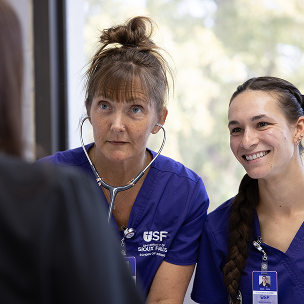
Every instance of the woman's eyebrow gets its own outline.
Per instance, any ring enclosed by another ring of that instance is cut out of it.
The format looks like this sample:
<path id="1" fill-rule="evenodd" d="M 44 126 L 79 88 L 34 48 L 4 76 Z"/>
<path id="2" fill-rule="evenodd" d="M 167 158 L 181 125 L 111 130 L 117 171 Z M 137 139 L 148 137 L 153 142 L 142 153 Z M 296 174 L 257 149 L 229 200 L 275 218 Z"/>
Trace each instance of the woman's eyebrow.
<path id="1" fill-rule="evenodd" d="M 228 127 L 231 125 L 235 125 L 239 124 L 239 122 L 235 120 L 233 120 L 228 123 Z"/>
<path id="2" fill-rule="evenodd" d="M 262 114 L 260 115 L 254 116 L 249 120 L 254 121 L 255 121 L 268 116 L 264 115 L 266 114 Z M 235 120 L 233 120 L 228 123 L 228 127 L 231 125 L 235 125 L 239 124 L 239 122 Z"/>
<path id="3" fill-rule="evenodd" d="M 254 116 L 249 120 L 253 121 L 258 120 L 264 117 L 266 117 L 266 115 L 265 114 L 261 114 L 261 115 Z"/>

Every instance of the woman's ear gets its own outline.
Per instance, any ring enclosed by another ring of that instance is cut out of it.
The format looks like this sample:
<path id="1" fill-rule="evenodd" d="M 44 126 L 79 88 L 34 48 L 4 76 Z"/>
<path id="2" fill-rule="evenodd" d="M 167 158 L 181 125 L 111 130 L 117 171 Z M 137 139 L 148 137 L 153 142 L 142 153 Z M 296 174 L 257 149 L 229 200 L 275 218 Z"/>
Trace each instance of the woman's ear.
<path id="1" fill-rule="evenodd" d="M 168 114 L 168 110 L 167 107 L 163 107 L 159 114 L 158 115 L 158 119 L 157 123 L 159 124 L 164 125 Z M 160 127 L 156 125 L 152 130 L 152 133 L 155 134 L 159 131 Z"/>
<path id="2" fill-rule="evenodd" d="M 168 110 L 167 107 L 163 107 L 162 111 L 161 112 L 158 117 L 159 117 L 158 122 L 159 124 L 164 125 L 168 114 Z"/>
<path id="3" fill-rule="evenodd" d="M 304 136 L 304 116 L 300 116 L 298 119 L 297 124 L 296 122 L 295 133 L 295 141 L 298 142 L 299 138 Z"/>

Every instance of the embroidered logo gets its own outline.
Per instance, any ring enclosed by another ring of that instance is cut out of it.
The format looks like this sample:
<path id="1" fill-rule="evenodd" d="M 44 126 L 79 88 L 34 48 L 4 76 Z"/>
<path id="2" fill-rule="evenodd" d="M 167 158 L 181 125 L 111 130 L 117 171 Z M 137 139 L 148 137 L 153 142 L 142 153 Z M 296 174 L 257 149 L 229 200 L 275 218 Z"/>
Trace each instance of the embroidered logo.
<path id="1" fill-rule="evenodd" d="M 164 237 L 165 238 L 166 238 L 168 233 L 167 231 L 145 231 L 143 234 L 143 238 L 146 242 L 155 241 L 162 241 Z"/>

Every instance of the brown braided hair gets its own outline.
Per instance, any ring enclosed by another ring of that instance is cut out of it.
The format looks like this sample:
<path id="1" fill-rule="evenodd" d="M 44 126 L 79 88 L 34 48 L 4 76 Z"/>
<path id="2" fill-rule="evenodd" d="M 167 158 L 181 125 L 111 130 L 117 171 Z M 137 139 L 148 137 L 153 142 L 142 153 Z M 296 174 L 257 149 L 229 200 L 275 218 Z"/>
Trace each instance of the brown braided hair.
<path id="1" fill-rule="evenodd" d="M 233 299 L 234 303 L 239 304 L 239 302 L 236 298 L 239 288 L 239 284 L 248 254 L 248 245 L 251 239 L 252 234 L 251 229 L 253 221 L 253 211 L 259 202 L 259 197 L 258 180 L 250 178 L 246 173 L 240 184 L 239 191 L 233 201 L 232 210 L 229 222 L 229 230 L 230 232 L 227 262 L 223 269 L 224 278 L 224 282 L 228 292 Z M 248 79 L 244 84 L 239 86 L 230 99 L 230 104 L 236 96 L 245 91 L 254 91 L 252 90 L 267 92 L 277 99 L 281 110 L 288 122 L 291 124 L 296 122 L 298 118 L 304 114 L 303 107 L 303 97 L 297 88 L 286 80 L 274 77 L 260 77 Z M 303 152 L 303 147 L 299 144 L 299 153 Z"/>
<path id="2" fill-rule="evenodd" d="M 239 191 L 233 202 L 232 211 L 229 223 L 229 232 L 230 230 L 229 242 L 228 261 L 223 270 L 224 276 L 224 282 L 228 292 L 231 295 L 237 295 L 238 287 L 248 254 L 248 244 L 251 238 L 251 227 L 253 219 L 253 211 L 259 200 L 258 184 L 257 180 L 251 178 L 246 173 L 240 184 Z"/>
<path id="3" fill-rule="evenodd" d="M 151 39 L 154 30 L 155 24 L 149 17 L 137 16 L 126 21 L 125 24 L 112 27 L 101 32 L 100 41 L 101 45 L 93 57 L 89 62 L 89 67 L 86 73 L 86 106 L 89 110 L 94 97 L 98 95 L 120 102 L 125 100 L 132 99 L 134 93 L 134 89 L 139 87 L 150 100 L 156 103 L 156 108 L 159 112 L 164 106 L 166 97 L 169 93 L 169 83 L 168 78 L 170 78 L 174 84 L 173 74 L 168 63 L 160 52 L 164 51 L 154 43 Z"/>

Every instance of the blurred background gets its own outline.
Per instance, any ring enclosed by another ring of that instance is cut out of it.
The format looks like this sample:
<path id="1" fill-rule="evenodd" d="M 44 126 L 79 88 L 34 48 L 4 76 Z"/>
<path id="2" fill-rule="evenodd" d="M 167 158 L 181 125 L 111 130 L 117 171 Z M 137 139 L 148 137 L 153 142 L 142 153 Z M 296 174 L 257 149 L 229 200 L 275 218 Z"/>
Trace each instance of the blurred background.
<path id="1" fill-rule="evenodd" d="M 168 103 L 169 114 L 165 125 L 167 132 L 167 140 L 163 153 L 181 162 L 199 174 L 205 183 L 210 199 L 210 211 L 237 193 L 239 182 L 244 173 L 242 168 L 234 158 L 230 150 L 227 114 L 229 100 L 236 87 L 250 77 L 270 75 L 283 78 L 291 82 L 304 92 L 304 0 L 86 0 L 7 0 L 14 5 L 21 18 L 25 37 L 24 46 L 26 62 L 24 98 L 24 137 L 27 145 L 25 159 L 32 160 L 63 150 L 80 146 L 79 133 L 79 120 L 85 115 L 83 81 L 87 61 L 94 53 L 100 35 L 99 31 L 137 15 L 151 16 L 158 25 L 154 40 L 170 54 L 168 58 L 175 73 L 175 91 L 171 93 Z M 152 135 L 149 144 L 150 149 L 158 150 L 162 136 Z M 90 129 L 86 129 L 85 142 L 91 141 Z M 193 303 L 190 299 L 188 291 L 185 303 Z"/>
<path id="2" fill-rule="evenodd" d="M 288 80 L 304 91 L 304 41 L 303 37 L 304 19 L 304 0 L 126 0 L 82 0 L 82 12 L 84 16 L 84 25 L 82 31 L 76 34 L 84 37 L 85 59 L 89 59 L 95 51 L 100 29 L 107 28 L 115 24 L 123 23 L 127 18 L 137 15 L 151 16 L 159 27 L 154 38 L 171 56 L 171 60 L 176 76 L 175 90 L 168 103 L 169 114 L 165 126 L 167 130 L 167 141 L 163 153 L 181 162 L 199 174 L 205 183 L 210 199 L 210 211 L 223 202 L 236 194 L 239 182 L 244 173 L 243 169 L 234 158 L 229 147 L 229 134 L 227 124 L 227 112 L 229 100 L 236 87 L 250 77 L 269 75 L 280 77 Z M 159 140 L 152 135 L 149 147 L 158 150 Z M 76 146 L 80 145 L 76 139 Z"/>

